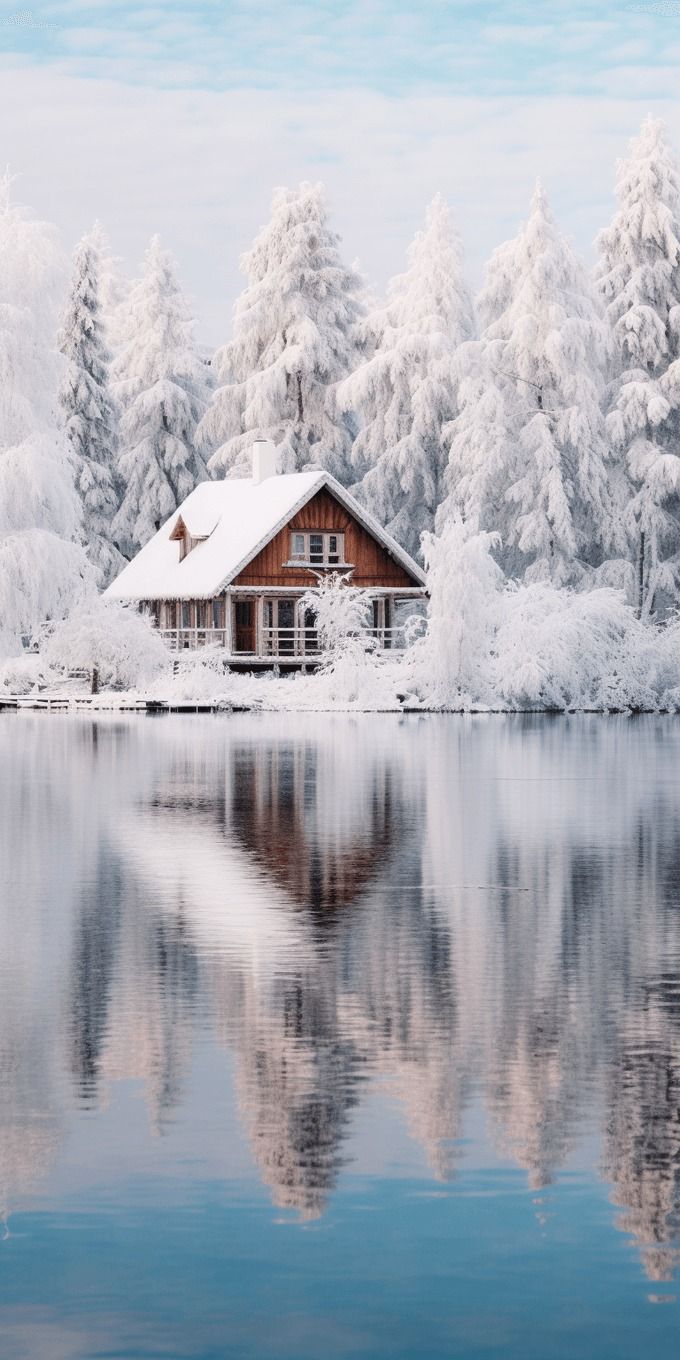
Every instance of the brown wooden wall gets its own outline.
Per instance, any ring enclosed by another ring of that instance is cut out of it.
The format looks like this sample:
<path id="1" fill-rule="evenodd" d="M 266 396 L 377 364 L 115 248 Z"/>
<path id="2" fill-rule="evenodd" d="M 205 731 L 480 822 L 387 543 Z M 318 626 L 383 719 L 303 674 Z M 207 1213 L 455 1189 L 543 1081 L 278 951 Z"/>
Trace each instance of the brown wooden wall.
<path id="1" fill-rule="evenodd" d="M 345 536 L 345 560 L 356 566 L 351 578 L 353 584 L 360 587 L 410 587 L 419 585 L 354 518 L 325 487 L 316 494 L 266 546 L 231 584 L 235 587 L 241 585 L 270 587 L 281 586 L 299 586 L 304 590 L 315 584 L 315 578 L 309 569 L 282 566 L 290 557 L 290 533 L 296 531 L 342 532 Z"/>

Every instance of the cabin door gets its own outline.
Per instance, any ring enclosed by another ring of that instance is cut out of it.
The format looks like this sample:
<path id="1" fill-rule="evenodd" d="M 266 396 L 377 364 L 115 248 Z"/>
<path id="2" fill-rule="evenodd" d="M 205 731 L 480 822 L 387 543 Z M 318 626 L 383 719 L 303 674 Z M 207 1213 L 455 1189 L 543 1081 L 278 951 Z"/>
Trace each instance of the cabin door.
<path id="1" fill-rule="evenodd" d="M 252 600 L 236 600 L 234 604 L 235 642 L 235 653 L 254 653 L 256 640 L 255 617 L 256 602 Z"/>

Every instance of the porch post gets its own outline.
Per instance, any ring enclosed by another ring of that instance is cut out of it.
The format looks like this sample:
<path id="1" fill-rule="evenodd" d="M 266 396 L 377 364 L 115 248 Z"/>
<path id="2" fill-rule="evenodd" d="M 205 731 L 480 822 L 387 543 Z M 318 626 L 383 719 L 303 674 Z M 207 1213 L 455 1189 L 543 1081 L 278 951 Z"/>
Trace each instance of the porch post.
<path id="1" fill-rule="evenodd" d="M 225 631 L 224 635 L 225 641 L 225 648 L 231 656 L 233 652 L 233 602 L 230 588 L 227 588 L 224 593 L 224 617 Z"/>

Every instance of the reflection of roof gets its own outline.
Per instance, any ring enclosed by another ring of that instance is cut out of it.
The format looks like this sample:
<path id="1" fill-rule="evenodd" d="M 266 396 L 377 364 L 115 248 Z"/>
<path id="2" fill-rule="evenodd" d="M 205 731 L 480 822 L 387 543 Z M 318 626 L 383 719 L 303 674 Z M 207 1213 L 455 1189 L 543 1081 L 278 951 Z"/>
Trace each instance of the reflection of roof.
<path id="1" fill-rule="evenodd" d="M 110 598 L 137 600 L 160 598 L 209 598 L 222 591 L 316 493 L 325 487 L 380 542 L 418 584 L 424 583 L 424 573 L 402 548 L 330 474 L 320 469 L 307 472 L 275 475 L 256 483 L 251 478 L 202 482 L 118 576 L 105 593 Z M 172 536 L 181 517 L 191 536 L 202 540 L 181 562 Z"/>

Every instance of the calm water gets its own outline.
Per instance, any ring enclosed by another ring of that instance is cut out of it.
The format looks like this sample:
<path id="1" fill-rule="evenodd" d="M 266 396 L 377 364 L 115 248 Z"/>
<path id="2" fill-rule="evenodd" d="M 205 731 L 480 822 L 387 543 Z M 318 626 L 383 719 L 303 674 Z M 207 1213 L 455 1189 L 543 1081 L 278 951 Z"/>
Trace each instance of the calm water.
<path id="1" fill-rule="evenodd" d="M 350 1358 L 617 1360 L 678 1356 L 680 1332 L 680 723 L 677 719 L 236 716 L 88 720 L 24 715 L 0 717 L 0 1352 L 3 1360 Z"/>

